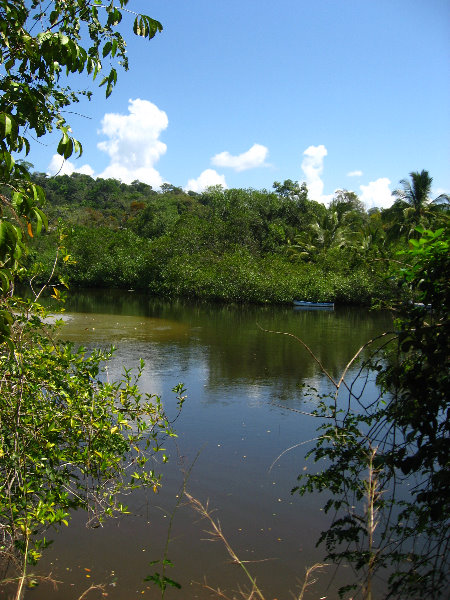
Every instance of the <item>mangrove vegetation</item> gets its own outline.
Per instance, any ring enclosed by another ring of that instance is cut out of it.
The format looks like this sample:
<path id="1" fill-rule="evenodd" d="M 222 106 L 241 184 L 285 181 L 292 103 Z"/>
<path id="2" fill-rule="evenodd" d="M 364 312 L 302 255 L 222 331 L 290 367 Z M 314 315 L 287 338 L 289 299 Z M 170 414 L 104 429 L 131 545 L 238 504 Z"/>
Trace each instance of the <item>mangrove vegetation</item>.
<path id="1" fill-rule="evenodd" d="M 412 182 L 405 190 L 396 192 L 398 197 L 391 208 L 367 210 L 354 192 L 339 189 L 328 207 L 309 198 L 306 185 L 293 181 L 275 182 L 272 190 L 208 188 L 204 193 L 188 192 L 166 183 L 157 191 L 138 181 L 128 185 L 112 179 L 104 180 L 77 173 L 50 178 L 41 173 L 34 173 L 31 180 L 43 190 L 47 201 L 46 209 L 51 225 L 44 235 L 34 239 L 27 263 L 36 281 L 45 282 L 54 268 L 55 248 L 62 242 L 71 259 L 56 265 L 56 273 L 73 287 L 115 287 L 144 290 L 153 295 L 194 298 L 230 302 L 285 303 L 297 298 L 314 301 L 331 301 L 347 304 L 368 305 L 390 299 L 394 291 L 388 277 L 389 259 L 398 259 L 397 252 L 407 248 L 408 240 L 417 236 L 416 225 L 436 229 L 448 223 L 448 197 L 433 201 L 430 196 L 431 178 L 426 171 L 411 174 Z"/>

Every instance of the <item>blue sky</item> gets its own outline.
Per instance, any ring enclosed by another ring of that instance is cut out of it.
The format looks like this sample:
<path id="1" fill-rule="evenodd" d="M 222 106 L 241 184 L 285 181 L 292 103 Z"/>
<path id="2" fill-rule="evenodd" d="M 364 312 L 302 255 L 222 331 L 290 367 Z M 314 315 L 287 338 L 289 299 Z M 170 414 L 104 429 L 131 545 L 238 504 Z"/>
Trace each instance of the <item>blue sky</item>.
<path id="1" fill-rule="evenodd" d="M 150 42 L 127 33 L 130 72 L 119 74 L 119 83 L 107 101 L 102 88 L 95 93 L 93 101 L 75 107 L 82 116 L 67 115 L 75 136 L 83 142 L 84 152 L 80 159 L 67 161 L 59 173 L 79 171 L 102 177 L 117 177 L 128 183 L 137 178 L 157 188 L 163 181 L 198 191 L 216 183 L 229 187 L 272 188 L 273 182 L 289 179 L 307 182 L 311 198 L 327 203 L 336 189 L 355 190 L 368 206 L 389 206 L 392 200 L 390 193 L 410 171 L 427 169 L 434 180 L 434 193 L 450 192 L 449 153 L 450 113 L 449 104 L 450 4 L 448 0 L 195 0 L 130 0 L 129 9 L 143 12 L 161 21 L 165 30 Z M 30 159 L 36 170 L 55 173 L 56 137 L 34 147 Z M 95 90 L 95 85 L 81 80 L 80 84 Z"/>

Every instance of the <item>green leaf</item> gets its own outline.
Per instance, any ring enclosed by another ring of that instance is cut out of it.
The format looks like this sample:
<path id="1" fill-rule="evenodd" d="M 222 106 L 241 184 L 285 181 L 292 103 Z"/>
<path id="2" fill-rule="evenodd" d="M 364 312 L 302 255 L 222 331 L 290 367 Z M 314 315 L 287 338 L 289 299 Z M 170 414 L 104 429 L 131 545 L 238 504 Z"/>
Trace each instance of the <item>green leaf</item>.
<path id="1" fill-rule="evenodd" d="M 135 34 L 136 35 L 141 35 L 140 23 L 139 22 L 139 17 L 136 17 L 133 24 L 133 31 Z"/>
<path id="2" fill-rule="evenodd" d="M 112 47 L 112 43 L 109 41 L 104 45 L 102 55 L 104 59 L 111 51 Z"/>
<path id="3" fill-rule="evenodd" d="M 4 112 L 0 112 L 0 134 L 1 140 L 12 134 L 15 136 L 17 135 L 17 127 L 16 123 L 14 119 L 10 114 Z"/>
<path id="4" fill-rule="evenodd" d="M 10 153 L 5 151 L 2 156 L 4 162 L 8 172 L 11 173 L 13 170 L 15 163 L 15 161 L 13 157 Z"/>
<path id="5" fill-rule="evenodd" d="M 60 15 L 59 11 L 55 10 L 50 13 L 49 21 L 50 19 L 50 24 L 53 26 L 58 20 Z"/>
<path id="6" fill-rule="evenodd" d="M 47 219 L 45 215 L 40 209 L 36 208 L 35 207 L 33 211 L 36 218 L 37 223 L 36 232 L 39 235 L 41 232 L 43 226 L 46 230 L 48 227 L 48 223 Z"/>
<path id="7" fill-rule="evenodd" d="M 57 148 L 57 152 L 66 159 L 72 155 L 73 151 L 73 141 L 71 137 L 66 132 L 65 128 L 62 128 L 63 134 Z"/>
<path id="8" fill-rule="evenodd" d="M 5 294 L 9 291 L 10 283 L 10 277 L 9 272 L 5 269 L 0 269 L 0 273 L 1 289 L 2 289 L 4 294 Z"/>

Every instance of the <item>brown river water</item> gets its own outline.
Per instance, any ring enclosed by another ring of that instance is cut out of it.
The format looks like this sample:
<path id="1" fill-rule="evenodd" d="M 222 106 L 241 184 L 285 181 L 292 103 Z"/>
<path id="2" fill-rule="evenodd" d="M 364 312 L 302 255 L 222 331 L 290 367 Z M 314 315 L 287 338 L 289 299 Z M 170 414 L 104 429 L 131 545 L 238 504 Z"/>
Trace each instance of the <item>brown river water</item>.
<path id="1" fill-rule="evenodd" d="M 25 594 L 32 600 L 76 600 L 91 584 L 104 584 L 103 590 L 91 590 L 84 598 L 118 600 L 162 598 L 159 590 L 143 578 L 162 568 L 149 562 L 161 559 L 169 535 L 167 556 L 173 564 L 165 574 L 182 585 L 181 589 L 166 588 L 166 600 L 204 600 L 215 597 L 207 587 L 220 588 L 229 598 L 240 597 L 238 590 L 249 588 L 243 570 L 231 560 L 222 543 L 208 541 L 208 525 L 183 501 L 177 508 L 177 494 L 191 465 L 186 487 L 193 496 L 209 505 L 234 551 L 255 576 L 266 600 L 293 599 L 307 567 L 323 559 L 324 549 L 314 547 L 321 531 L 326 528 L 330 518 L 322 512 L 323 497 L 290 495 L 298 474 L 315 466 L 304 458 L 316 434 L 317 420 L 298 411 L 310 411 L 314 403 L 304 395 L 302 384 L 311 385 L 323 392 L 328 386 L 319 366 L 301 344 L 292 337 L 263 331 L 271 330 L 295 334 L 307 344 L 333 377 L 338 377 L 356 351 L 371 338 L 392 327 L 391 317 L 386 313 L 343 307 L 331 310 L 296 310 L 291 306 L 278 307 L 199 304 L 151 299 L 136 293 L 104 290 L 72 293 L 66 308 L 62 337 L 88 347 L 118 347 L 108 371 L 111 378 L 118 377 L 124 366 L 131 369 L 141 358 L 146 362 L 141 383 L 143 391 L 161 395 L 169 414 L 175 414 L 175 400 L 170 388 L 183 381 L 188 397 L 176 425 L 177 438 L 167 449 L 171 460 L 162 466 L 163 488 L 157 496 L 153 491 L 137 492 L 126 500 L 132 514 L 93 530 L 85 528 L 85 514 L 74 514 L 68 528 L 47 535 L 53 541 L 36 570 L 59 581 L 56 589 L 46 582 Z M 346 581 L 347 572 L 329 567 L 314 575 L 317 581 L 307 592 L 304 599 L 337 599 L 337 588 Z"/>

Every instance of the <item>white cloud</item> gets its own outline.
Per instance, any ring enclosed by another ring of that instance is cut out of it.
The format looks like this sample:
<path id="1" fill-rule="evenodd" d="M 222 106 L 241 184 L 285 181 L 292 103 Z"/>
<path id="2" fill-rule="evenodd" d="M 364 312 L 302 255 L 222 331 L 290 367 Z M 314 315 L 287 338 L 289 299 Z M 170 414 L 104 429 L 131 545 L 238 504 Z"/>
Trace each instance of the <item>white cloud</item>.
<path id="1" fill-rule="evenodd" d="M 80 168 L 79 169 L 75 168 L 75 172 L 93 177 L 94 175 L 94 171 L 92 167 L 90 165 L 86 164 L 87 165 L 84 165 Z"/>
<path id="2" fill-rule="evenodd" d="M 360 170 L 353 170 L 355 171 L 348 172 L 347 175 L 349 177 L 359 177 L 363 175 L 363 172 Z"/>
<path id="3" fill-rule="evenodd" d="M 363 201 L 368 209 L 376 207 L 381 208 L 387 208 L 391 206 L 395 199 L 392 195 L 389 186 L 391 182 L 388 178 L 384 177 L 371 182 L 367 185 L 360 185 L 361 194 L 360 195 L 360 200 Z"/>
<path id="4" fill-rule="evenodd" d="M 215 166 L 232 168 L 238 172 L 250 169 L 265 166 L 269 166 L 264 162 L 268 154 L 268 148 L 259 144 L 254 144 L 249 150 L 239 155 L 235 156 L 226 151 L 218 154 L 212 157 L 211 161 Z"/>
<path id="5" fill-rule="evenodd" d="M 151 167 L 144 167 L 129 169 L 127 166 L 116 163 L 112 163 L 105 168 L 103 172 L 96 176 L 105 179 L 117 179 L 124 183 L 129 184 L 133 181 L 138 180 L 141 182 L 146 183 L 155 188 L 159 188 L 164 181 L 159 172 L 155 169 Z"/>
<path id="6" fill-rule="evenodd" d="M 186 190 L 190 190 L 196 192 L 202 192 L 207 188 L 211 186 L 220 185 L 225 188 L 228 188 L 225 180 L 225 176 L 218 174 L 215 170 L 211 169 L 205 169 L 200 175 L 197 179 L 190 179 L 185 187 Z"/>
<path id="7" fill-rule="evenodd" d="M 129 114 L 106 113 L 102 121 L 102 126 L 99 133 L 105 135 L 108 139 L 99 143 L 97 147 L 110 156 L 110 163 L 103 172 L 97 175 L 103 178 L 113 177 L 127 183 L 137 179 L 158 188 L 164 180 L 154 166 L 159 159 L 167 150 L 167 146 L 159 140 L 159 136 L 168 127 L 168 118 L 166 113 L 149 101 L 140 99 L 130 100 L 128 108 Z"/>
<path id="8" fill-rule="evenodd" d="M 327 156 L 327 148 L 323 145 L 317 146 L 309 146 L 304 152 L 304 158 L 301 167 L 305 176 L 308 189 L 308 193 L 311 199 L 326 204 L 331 201 L 333 195 L 323 195 L 324 184 L 321 178 L 323 170 L 323 164 L 325 156 Z"/>
<path id="9" fill-rule="evenodd" d="M 76 167 L 72 161 L 66 160 L 58 154 L 54 154 L 47 168 L 47 175 L 51 176 L 62 175 L 70 175 L 75 172 L 76 173 L 81 173 L 86 175 L 93 176 L 94 172 L 90 165 L 84 165 L 79 168 Z"/>
<path id="10" fill-rule="evenodd" d="M 154 166 L 161 156 L 166 152 L 167 146 L 159 140 L 159 136 L 168 126 L 167 114 L 150 101 L 138 99 L 134 100 L 130 99 L 128 108 L 129 114 L 108 113 L 104 115 L 99 132 L 109 138 L 97 144 L 98 148 L 109 155 L 110 163 L 101 173 L 95 174 L 93 169 L 88 165 L 77 168 L 71 161 L 65 160 L 57 154 L 53 156 L 47 170 L 49 175 L 70 175 L 75 172 L 89 175 L 93 177 L 110 178 L 117 179 L 129 184 L 134 180 L 138 180 L 156 187 L 160 187 L 164 180 Z"/>

